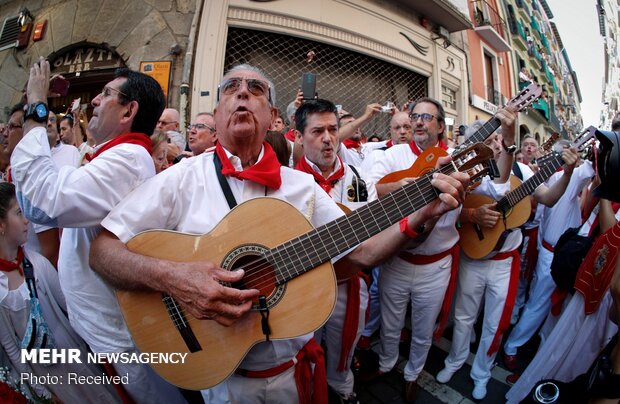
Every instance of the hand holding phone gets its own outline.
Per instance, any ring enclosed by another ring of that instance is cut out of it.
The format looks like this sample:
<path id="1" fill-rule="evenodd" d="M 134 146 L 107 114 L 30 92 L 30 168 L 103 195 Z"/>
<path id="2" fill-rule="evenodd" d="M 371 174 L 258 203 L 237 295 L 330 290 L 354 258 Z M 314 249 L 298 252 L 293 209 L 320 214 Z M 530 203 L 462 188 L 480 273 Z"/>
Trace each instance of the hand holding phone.
<path id="1" fill-rule="evenodd" d="M 301 87 L 303 94 L 303 100 L 309 100 L 314 99 L 316 95 L 316 74 L 312 73 L 304 73 L 302 76 L 302 80 Z"/>

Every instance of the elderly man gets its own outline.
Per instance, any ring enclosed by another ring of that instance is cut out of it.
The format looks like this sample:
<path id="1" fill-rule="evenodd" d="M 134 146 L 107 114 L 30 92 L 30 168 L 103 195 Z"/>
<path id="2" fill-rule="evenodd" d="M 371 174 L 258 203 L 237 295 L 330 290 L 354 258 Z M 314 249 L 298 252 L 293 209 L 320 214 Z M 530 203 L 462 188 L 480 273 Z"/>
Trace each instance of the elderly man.
<path id="1" fill-rule="evenodd" d="M 196 115 L 193 123 L 188 126 L 188 140 L 189 146 L 194 156 L 198 155 L 215 145 L 216 136 L 215 121 L 212 113 L 203 112 Z"/>
<path id="2" fill-rule="evenodd" d="M 178 133 L 179 128 L 179 124 L 180 116 L 179 112 L 175 109 L 171 108 L 166 108 L 161 115 L 157 122 L 156 128 L 161 131 L 167 132 L 168 131 L 177 131 Z"/>
<path id="3" fill-rule="evenodd" d="M 247 315 L 260 291 L 251 288 L 242 290 L 225 286 L 219 282 L 238 282 L 244 277 L 244 271 L 226 271 L 213 262 L 172 262 L 131 252 L 123 243 L 142 230 L 157 228 L 166 228 L 195 234 L 209 232 L 219 223 L 235 204 L 254 198 L 268 196 L 287 201 L 306 216 L 314 226 L 321 226 L 344 214 L 311 176 L 279 165 L 273 149 L 263 140 L 275 116 L 275 88 L 261 71 L 249 65 L 240 65 L 226 73 L 219 87 L 217 105 L 214 114 L 219 139 L 214 150 L 172 167 L 145 184 L 118 206 L 102 224 L 107 229 L 93 245 L 92 258 L 99 273 L 118 287 L 166 292 L 195 317 L 230 325 Z M 299 366 L 293 366 L 298 357 L 304 364 L 310 359 L 303 354 L 319 351 L 311 333 L 290 339 L 263 341 L 253 346 L 239 365 L 239 369 L 216 389 L 232 402 L 298 402 L 303 391 L 308 393 L 309 380 L 301 380 L 302 391 L 298 392 L 295 380 Z M 402 248 L 415 235 L 411 228 L 420 225 L 430 218 L 456 207 L 463 191 L 461 180 L 466 181 L 466 175 L 458 173 L 451 176 L 439 175 L 432 182 L 442 193 L 440 199 L 402 220 L 401 226 L 394 225 L 360 245 L 335 264 L 338 279 L 346 279 L 356 274 L 361 267 L 370 266 Z M 325 381 L 314 385 L 314 392 L 325 392 Z M 182 188 L 171 190 L 169 183 L 183 184 Z M 334 155 L 337 150 L 326 148 L 326 155 Z"/>
<path id="4" fill-rule="evenodd" d="M 113 289 L 90 268 L 89 255 L 91 242 L 101 230 L 100 222 L 117 203 L 136 186 L 155 174 L 153 161 L 150 155 L 151 142 L 148 136 L 155 128 L 155 117 L 159 116 L 164 106 L 164 96 L 158 83 L 148 76 L 126 69 L 117 70 L 114 77 L 92 101 L 94 109 L 89 128 L 98 145 L 90 163 L 80 167 L 64 167 L 60 171 L 53 162 L 46 129 L 48 111 L 46 103 L 49 85 L 50 68 L 48 62 L 41 58 L 30 70 L 27 95 L 29 105 L 25 117 L 25 135 L 16 147 L 11 159 L 14 180 L 24 214 L 32 221 L 44 225 L 63 228 L 58 265 L 60 281 L 66 299 L 71 325 L 95 353 L 133 353 L 137 351 L 121 314 Z M 145 364 L 125 364 L 120 362 L 111 364 L 119 375 L 128 375 L 129 383 L 123 386 L 135 402 L 176 402 L 184 400 L 177 389 L 166 383 Z"/>

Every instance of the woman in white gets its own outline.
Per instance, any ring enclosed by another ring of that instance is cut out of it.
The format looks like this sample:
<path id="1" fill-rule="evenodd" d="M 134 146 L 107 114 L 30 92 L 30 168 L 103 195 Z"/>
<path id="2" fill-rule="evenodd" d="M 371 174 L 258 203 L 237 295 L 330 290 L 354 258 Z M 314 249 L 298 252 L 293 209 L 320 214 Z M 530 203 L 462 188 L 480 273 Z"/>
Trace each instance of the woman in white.
<path id="1" fill-rule="evenodd" d="M 27 238 L 28 220 L 24 217 L 16 199 L 14 185 L 7 183 L 0 183 L 0 344 L 9 358 L 12 372 L 22 383 L 28 385 L 30 393 L 39 397 L 54 397 L 63 402 L 120 402 L 113 385 L 79 383 L 74 375 L 81 376 L 102 376 L 103 372 L 97 365 L 88 364 L 87 346 L 72 329 L 66 316 L 66 305 L 60 287 L 56 270 L 44 257 L 34 252 L 21 249 Z M 21 360 L 22 346 L 36 348 L 80 349 L 80 363 L 36 364 Z"/>

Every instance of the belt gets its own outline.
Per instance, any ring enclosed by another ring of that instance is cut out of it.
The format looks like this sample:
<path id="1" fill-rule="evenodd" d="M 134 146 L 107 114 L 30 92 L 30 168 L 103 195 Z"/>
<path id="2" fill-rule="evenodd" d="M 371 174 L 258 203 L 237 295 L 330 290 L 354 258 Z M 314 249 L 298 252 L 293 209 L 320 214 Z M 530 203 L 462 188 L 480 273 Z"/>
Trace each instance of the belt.
<path id="1" fill-rule="evenodd" d="M 554 246 L 553 246 L 550 244 L 543 238 L 542 241 L 542 246 L 549 251 L 553 253 L 554 251 Z"/>
<path id="2" fill-rule="evenodd" d="M 398 257 L 412 264 L 417 265 L 425 265 L 429 264 L 434 263 L 452 254 L 453 248 L 447 250 L 436 254 L 430 255 L 424 255 L 412 254 L 408 252 L 404 251 L 399 253 Z"/>

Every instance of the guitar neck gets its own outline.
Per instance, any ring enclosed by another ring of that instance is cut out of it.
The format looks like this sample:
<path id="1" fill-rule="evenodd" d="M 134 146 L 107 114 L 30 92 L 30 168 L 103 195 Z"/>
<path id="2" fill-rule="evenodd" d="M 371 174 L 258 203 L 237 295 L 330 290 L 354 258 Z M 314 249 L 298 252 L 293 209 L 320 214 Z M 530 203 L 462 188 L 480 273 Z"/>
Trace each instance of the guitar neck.
<path id="1" fill-rule="evenodd" d="M 545 164 L 540 167 L 538 172 L 520 185 L 520 186 L 506 194 L 503 198 L 499 200 L 497 205 L 500 212 L 507 212 L 515 205 L 527 196 L 532 194 L 536 188 L 551 177 L 563 163 L 561 155 L 554 153 L 546 159 Z"/>
<path id="2" fill-rule="evenodd" d="M 501 126 L 501 122 L 497 117 L 492 117 L 479 129 L 475 133 L 465 140 L 465 142 L 458 146 L 454 153 L 456 153 L 469 146 L 475 143 L 483 142 L 493 133 Z"/>
<path id="3" fill-rule="evenodd" d="M 401 219 L 422 208 L 439 196 L 438 191 L 431 185 L 432 175 L 436 169 L 401 188 L 350 213 L 274 248 L 267 253 L 266 257 L 276 269 L 276 284 L 282 284 L 312 269 L 384 230 Z M 439 169 L 443 174 L 450 174 L 456 170 L 449 164 Z"/>

